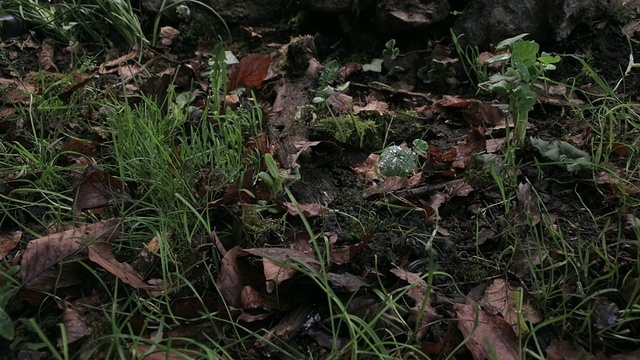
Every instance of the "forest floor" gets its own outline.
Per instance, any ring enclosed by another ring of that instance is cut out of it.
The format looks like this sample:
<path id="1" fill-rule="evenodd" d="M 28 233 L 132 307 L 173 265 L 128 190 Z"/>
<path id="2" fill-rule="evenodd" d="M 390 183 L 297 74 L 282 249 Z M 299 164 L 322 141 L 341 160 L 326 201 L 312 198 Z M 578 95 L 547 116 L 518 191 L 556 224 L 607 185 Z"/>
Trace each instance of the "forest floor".
<path id="1" fill-rule="evenodd" d="M 3 104 L 0 115 L 0 344 L 7 358 L 362 358 L 464 358 L 631 359 L 639 356 L 640 321 L 638 267 L 640 184 L 640 72 L 631 61 L 639 57 L 635 20 L 627 24 L 605 23 L 580 28 L 564 43 L 542 43 L 533 60 L 538 67 L 543 52 L 559 61 L 537 83 L 525 84 L 537 102 L 520 128 L 506 96 L 490 92 L 492 77 L 516 66 L 507 60 L 484 66 L 481 62 L 505 51 L 459 47 L 446 26 L 418 38 L 410 34 L 360 36 L 341 32 L 336 22 L 307 22 L 295 28 L 280 23 L 258 28 L 230 27 L 234 41 L 196 41 L 199 35 L 183 27 L 179 35 L 164 27 L 157 46 L 128 46 L 115 33 L 109 46 L 67 47 L 38 33 L 2 42 L 0 54 L 9 65 L 0 69 Z M 231 66 L 230 53 L 241 61 Z"/>

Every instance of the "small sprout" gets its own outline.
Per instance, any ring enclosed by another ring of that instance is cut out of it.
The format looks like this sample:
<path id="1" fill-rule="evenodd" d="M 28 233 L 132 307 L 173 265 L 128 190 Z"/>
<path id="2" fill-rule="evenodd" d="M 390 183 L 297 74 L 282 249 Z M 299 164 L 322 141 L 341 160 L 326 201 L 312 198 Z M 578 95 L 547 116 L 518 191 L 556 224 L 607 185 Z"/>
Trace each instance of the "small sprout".
<path id="1" fill-rule="evenodd" d="M 338 61 L 334 59 L 326 64 L 319 78 L 319 84 L 321 88 L 331 85 L 337 80 L 339 73 L 340 65 L 339 67 Z"/>
<path id="2" fill-rule="evenodd" d="M 383 56 L 388 59 L 393 60 L 395 60 L 399 54 L 400 50 L 399 49 L 395 47 L 396 41 L 395 39 L 391 39 L 385 44 L 385 48 L 383 51 Z"/>

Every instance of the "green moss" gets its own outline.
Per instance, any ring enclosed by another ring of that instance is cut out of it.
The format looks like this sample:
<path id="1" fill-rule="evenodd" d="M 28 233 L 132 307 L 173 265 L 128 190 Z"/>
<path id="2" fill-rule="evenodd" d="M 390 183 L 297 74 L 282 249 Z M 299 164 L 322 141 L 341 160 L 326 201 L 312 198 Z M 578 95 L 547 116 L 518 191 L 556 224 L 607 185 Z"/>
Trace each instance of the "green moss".
<path id="1" fill-rule="evenodd" d="M 382 137 L 379 132 L 380 126 L 374 119 L 364 119 L 359 116 L 349 114 L 336 117 L 329 117 L 318 120 L 311 127 L 312 133 L 321 137 L 327 135 L 335 137 L 338 141 L 356 146 L 360 146 L 367 148 L 379 149 L 382 145 Z M 360 134 L 364 134 L 361 145 Z"/>

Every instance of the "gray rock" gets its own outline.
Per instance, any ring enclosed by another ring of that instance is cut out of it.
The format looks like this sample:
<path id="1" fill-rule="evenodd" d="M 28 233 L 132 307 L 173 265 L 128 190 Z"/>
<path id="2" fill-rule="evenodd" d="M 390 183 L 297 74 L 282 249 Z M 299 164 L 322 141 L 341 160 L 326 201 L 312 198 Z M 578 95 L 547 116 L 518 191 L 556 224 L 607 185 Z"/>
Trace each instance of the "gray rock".
<path id="1" fill-rule="evenodd" d="M 534 40 L 541 41 L 560 41 L 567 39 L 573 29 L 580 24 L 607 19 L 623 10 L 622 4 L 623 0 L 611 0 L 607 1 L 597 0 L 472 0 L 462 16 L 454 25 L 454 32 L 459 35 L 464 34 L 460 41 L 467 44 L 484 45 L 498 42 L 504 39 L 523 33 L 529 33 Z"/>
<path id="2" fill-rule="evenodd" d="M 383 32 L 387 32 L 406 31 L 425 27 L 436 23 L 446 18 L 449 13 L 449 2 L 445 0 L 434 0 L 430 1 L 418 0 L 392 0 L 388 1 L 382 1 L 377 5 L 376 12 L 376 18 L 378 31 Z"/>
<path id="3" fill-rule="evenodd" d="M 358 0 L 302 0 L 299 2 L 304 6 L 313 11 L 320 12 L 333 13 L 337 13 L 350 12 L 355 5 L 354 2 L 357 4 Z"/>

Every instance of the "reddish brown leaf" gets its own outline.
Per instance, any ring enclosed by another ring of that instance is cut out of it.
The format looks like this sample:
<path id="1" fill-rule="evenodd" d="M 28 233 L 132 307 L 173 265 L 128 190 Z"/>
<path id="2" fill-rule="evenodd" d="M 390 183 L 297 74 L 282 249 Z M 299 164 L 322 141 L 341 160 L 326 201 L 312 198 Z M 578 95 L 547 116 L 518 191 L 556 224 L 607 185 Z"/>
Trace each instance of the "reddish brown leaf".
<path id="1" fill-rule="evenodd" d="M 89 140 L 82 140 L 74 138 L 70 138 L 67 142 L 61 149 L 67 156 L 72 157 L 77 157 L 81 154 L 88 157 L 93 157 L 95 154 L 95 150 L 99 143 L 95 141 Z"/>
<path id="2" fill-rule="evenodd" d="M 319 204 L 315 203 L 309 204 L 298 204 L 298 206 L 306 218 L 315 217 L 328 214 L 329 210 L 325 207 Z M 291 216 L 299 216 L 298 209 L 293 202 L 283 202 L 282 204 Z"/>
<path id="3" fill-rule="evenodd" d="M 73 76 L 76 84 L 72 86 L 67 90 L 59 94 L 58 97 L 64 104 L 69 104 L 71 96 L 79 89 L 83 87 L 95 77 L 90 76 L 85 78 L 80 73 L 74 73 Z"/>
<path id="4" fill-rule="evenodd" d="M 10 234 L 0 234 L 0 261 L 10 252 L 16 247 L 20 240 L 22 236 L 22 231 L 16 231 Z"/>
<path id="5" fill-rule="evenodd" d="M 128 264 L 117 261 L 111 251 L 111 245 L 106 242 L 99 241 L 97 242 L 92 242 L 88 247 L 88 255 L 90 260 L 99 265 L 109 272 L 117 277 L 124 282 L 138 289 L 146 289 L 150 287 L 144 281 L 141 275 L 140 275 Z"/>
<path id="6" fill-rule="evenodd" d="M 457 107 L 455 108 L 467 107 L 473 104 L 476 100 L 470 99 L 465 99 L 450 95 L 443 95 L 443 98 L 436 102 L 445 107 Z"/>
<path id="7" fill-rule="evenodd" d="M 467 303 L 453 305 L 458 319 L 458 327 L 464 337 L 471 335 L 470 339 L 465 343 L 466 347 L 470 350 L 473 355 L 474 359 L 493 359 L 492 351 L 494 351 L 499 359 L 519 359 L 518 350 L 519 346 L 517 337 L 510 325 L 501 318 L 486 312 L 475 302 L 471 299 L 467 299 Z"/>
<path id="8" fill-rule="evenodd" d="M 248 89 L 258 89 L 261 87 L 263 80 L 267 77 L 270 64 L 270 56 L 265 54 L 249 54 L 231 69 L 229 76 L 229 81 L 226 90 L 231 91 L 241 87 L 245 87 Z"/>
<path id="9" fill-rule="evenodd" d="M 360 242 L 356 244 L 347 246 L 340 248 L 334 249 L 333 247 L 330 251 L 330 255 L 331 261 L 339 265 L 345 264 L 351 260 L 373 237 L 372 235 L 366 235 L 362 237 Z"/>
<path id="10" fill-rule="evenodd" d="M 241 301 L 241 295 L 244 283 L 240 275 L 240 270 L 236 260 L 239 252 L 241 249 L 238 245 L 227 252 L 226 253 L 223 258 L 219 276 L 216 283 L 219 290 L 229 307 L 240 308 L 242 304 Z"/>
<path id="11" fill-rule="evenodd" d="M 410 314 L 409 323 L 413 326 L 417 325 L 418 331 L 416 335 L 421 338 L 426 334 L 427 326 L 434 321 L 441 319 L 441 316 L 430 306 L 433 292 L 420 274 L 409 272 L 399 267 L 390 270 L 393 274 L 409 283 L 411 287 L 407 292 L 407 296 L 411 298 L 415 304 L 410 310 Z"/>
<path id="12" fill-rule="evenodd" d="M 596 357 L 590 354 L 583 348 L 579 345 L 565 341 L 559 340 L 555 339 L 557 340 L 553 340 L 546 350 L 546 360 L 571 360 L 575 359 L 590 360 L 596 360 Z"/>
<path id="13" fill-rule="evenodd" d="M 255 248 L 253 249 L 240 250 L 239 254 L 244 255 L 248 254 L 263 257 L 263 266 L 265 278 L 267 281 L 268 291 L 270 287 L 270 283 L 278 284 L 297 275 L 298 271 L 294 268 L 303 264 L 310 266 L 316 270 L 320 268 L 320 263 L 313 257 L 307 254 L 294 249 L 284 248 Z"/>
<path id="14" fill-rule="evenodd" d="M 336 287 L 343 288 L 348 291 L 353 292 L 358 290 L 363 287 L 367 287 L 370 285 L 364 281 L 360 277 L 347 273 L 343 273 L 341 274 L 328 272 L 327 274 L 327 278 L 332 285 Z"/>
<path id="15" fill-rule="evenodd" d="M 52 68 L 58 71 L 57 67 L 54 62 L 53 58 L 55 53 L 55 40 L 50 38 L 46 38 L 42 43 L 41 50 L 39 54 L 39 61 L 42 69 L 46 71 Z"/>
<path id="16" fill-rule="evenodd" d="M 83 226 L 30 241 L 27 245 L 21 261 L 21 270 L 22 284 L 43 289 L 50 289 L 54 287 L 65 287 L 78 284 L 83 280 L 78 277 L 78 269 L 83 267 L 76 263 L 64 263 L 68 261 L 86 256 L 87 240 L 100 240 L 107 241 L 119 235 L 118 226 L 120 219 L 111 219 L 99 223 Z"/>
<path id="17" fill-rule="evenodd" d="M 486 142 L 483 128 L 479 127 L 477 128 L 473 127 L 470 133 L 466 136 L 464 141 L 459 143 L 453 148 L 457 149 L 456 159 L 453 163 L 453 167 L 458 168 L 464 168 L 466 161 L 472 157 L 475 154 L 482 152 L 485 148 Z"/>
<path id="18" fill-rule="evenodd" d="M 80 214 L 83 210 L 99 208 L 111 205 L 114 205 L 131 200 L 127 187 L 119 180 L 111 176 L 106 172 L 95 166 L 88 166 L 83 175 L 83 178 L 78 185 L 78 192 L 74 206 L 74 211 L 76 215 Z"/>
<path id="19" fill-rule="evenodd" d="M 479 303 L 486 309 L 494 314 L 500 314 L 508 324 L 510 324 L 515 330 L 518 325 L 517 305 L 515 302 L 515 291 L 522 289 L 517 285 L 507 283 L 504 279 L 499 278 L 486 288 L 483 296 Z M 527 321 L 531 323 L 536 324 L 542 321 L 542 317 L 535 308 L 525 301 L 522 306 L 522 314 Z"/>
<path id="20" fill-rule="evenodd" d="M 463 117 L 468 124 L 475 126 L 488 126 L 498 124 L 503 117 L 502 111 L 498 108 L 489 103 L 476 101 L 468 107 L 463 113 Z"/>
<path id="21" fill-rule="evenodd" d="M 66 338 L 64 340 L 68 344 L 75 342 L 85 336 L 88 332 L 88 327 L 80 310 L 79 310 L 64 300 L 61 300 L 58 305 L 63 311 L 63 318 L 64 330 L 66 334 Z M 62 346 L 63 342 L 63 338 L 61 336 L 58 340 L 58 347 Z"/>

